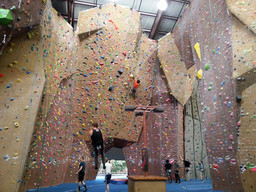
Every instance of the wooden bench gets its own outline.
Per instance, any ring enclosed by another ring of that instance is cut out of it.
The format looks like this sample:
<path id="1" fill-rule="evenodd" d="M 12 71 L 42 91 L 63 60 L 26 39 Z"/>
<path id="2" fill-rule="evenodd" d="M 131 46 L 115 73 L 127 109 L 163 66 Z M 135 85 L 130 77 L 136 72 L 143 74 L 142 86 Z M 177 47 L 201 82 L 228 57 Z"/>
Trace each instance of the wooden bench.
<path id="1" fill-rule="evenodd" d="M 131 175 L 133 176 L 128 176 L 128 192 L 166 192 L 166 180 L 169 178 L 153 175 L 149 175 L 145 177 L 144 175 Z"/>

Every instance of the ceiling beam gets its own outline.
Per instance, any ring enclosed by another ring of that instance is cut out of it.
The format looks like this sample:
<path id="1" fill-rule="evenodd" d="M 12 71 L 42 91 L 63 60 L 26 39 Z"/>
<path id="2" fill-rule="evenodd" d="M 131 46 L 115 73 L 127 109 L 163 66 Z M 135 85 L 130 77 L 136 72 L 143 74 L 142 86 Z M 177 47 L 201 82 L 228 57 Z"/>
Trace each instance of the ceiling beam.
<path id="1" fill-rule="evenodd" d="M 74 29 L 74 17 L 75 7 L 74 0 L 71 0 L 71 21 L 72 19 L 71 24 Z"/>
<path id="2" fill-rule="evenodd" d="M 169 1 L 177 2 L 181 3 L 190 4 L 190 1 L 189 0 L 185 1 L 187 0 L 171 0 Z"/>
<path id="3" fill-rule="evenodd" d="M 98 3 L 97 5 L 97 0 L 96 3 L 92 3 L 81 1 L 75 0 L 74 3 L 79 5 L 83 5 L 93 7 L 97 7 Z"/>
<path id="4" fill-rule="evenodd" d="M 68 23 L 70 23 L 71 12 L 70 1 L 71 0 L 67 0 L 67 5 L 68 19 Z"/>
<path id="5" fill-rule="evenodd" d="M 158 11 L 153 24 L 151 30 L 150 35 L 149 33 L 149 38 L 154 39 L 156 37 L 156 33 L 159 26 L 161 22 L 164 11 L 160 10 L 158 10 Z"/>

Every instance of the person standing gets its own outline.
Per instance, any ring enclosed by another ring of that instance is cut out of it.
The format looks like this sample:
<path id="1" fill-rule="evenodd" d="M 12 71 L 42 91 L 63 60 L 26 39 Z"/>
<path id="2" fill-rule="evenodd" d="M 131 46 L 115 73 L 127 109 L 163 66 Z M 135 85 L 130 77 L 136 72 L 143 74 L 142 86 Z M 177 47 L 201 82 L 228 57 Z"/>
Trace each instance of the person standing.
<path id="1" fill-rule="evenodd" d="M 107 157 L 106 160 L 106 179 L 105 177 L 106 183 L 106 192 L 109 192 L 109 185 L 111 177 L 112 169 L 112 165 L 110 159 L 109 161 Z"/>
<path id="2" fill-rule="evenodd" d="M 166 160 L 165 168 L 166 174 L 168 178 L 168 182 L 171 183 L 172 183 L 172 164 L 168 161 L 170 160 Z"/>
<path id="3" fill-rule="evenodd" d="M 200 162 L 198 162 L 200 174 L 200 178 L 203 183 L 204 179 L 204 167 L 202 159 Z"/>
<path id="4" fill-rule="evenodd" d="M 100 152 L 102 160 L 103 165 L 103 169 L 105 169 L 105 158 L 104 147 L 103 142 L 104 138 L 101 131 L 98 127 L 98 123 L 96 122 L 95 121 L 92 125 L 91 130 L 90 129 L 89 133 L 91 137 L 93 147 L 94 145 L 95 157 L 95 168 L 97 171 L 98 167 L 98 153 Z"/>
<path id="5" fill-rule="evenodd" d="M 84 156 L 82 156 L 82 160 L 79 165 L 79 169 L 76 173 L 77 176 L 78 174 L 78 183 L 79 181 L 78 186 L 79 184 L 77 192 L 78 191 L 80 191 L 81 183 L 83 184 L 85 189 L 84 191 L 88 190 L 87 189 L 85 182 L 84 183 L 85 168 L 86 165 L 84 161 Z"/>
<path id="6" fill-rule="evenodd" d="M 175 176 L 175 183 L 181 183 L 180 178 L 179 171 L 180 167 L 176 159 L 174 164 Z"/>
<path id="7" fill-rule="evenodd" d="M 181 160 L 184 162 L 185 174 L 185 180 L 188 181 L 190 180 L 190 170 L 191 164 L 190 159 L 185 160 L 181 157 L 183 156 L 180 156 Z"/>

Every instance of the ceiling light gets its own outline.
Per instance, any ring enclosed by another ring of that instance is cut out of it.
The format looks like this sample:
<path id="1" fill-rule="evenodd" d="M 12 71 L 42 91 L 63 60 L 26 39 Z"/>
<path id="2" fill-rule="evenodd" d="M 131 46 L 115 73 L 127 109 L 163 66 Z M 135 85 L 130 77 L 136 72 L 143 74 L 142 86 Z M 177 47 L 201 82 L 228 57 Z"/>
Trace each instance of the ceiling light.
<path id="1" fill-rule="evenodd" d="M 158 2 L 158 6 L 159 10 L 164 11 L 166 10 L 168 5 L 166 1 L 167 0 L 161 0 Z"/>

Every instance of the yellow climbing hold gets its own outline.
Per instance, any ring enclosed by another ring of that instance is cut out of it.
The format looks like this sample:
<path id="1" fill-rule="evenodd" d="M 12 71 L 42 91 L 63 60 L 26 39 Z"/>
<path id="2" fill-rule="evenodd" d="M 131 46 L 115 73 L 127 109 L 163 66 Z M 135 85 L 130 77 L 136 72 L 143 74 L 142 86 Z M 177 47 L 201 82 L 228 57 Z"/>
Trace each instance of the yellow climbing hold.
<path id="1" fill-rule="evenodd" d="M 194 47 L 198 56 L 201 62 L 201 57 L 200 48 L 200 44 L 197 42 Z"/>
<path id="2" fill-rule="evenodd" d="M 201 68 L 197 73 L 197 75 L 198 79 L 202 79 L 203 74 L 203 70 Z"/>
<path id="3" fill-rule="evenodd" d="M 19 123 L 17 122 L 14 123 L 14 124 L 16 128 L 19 127 Z"/>

